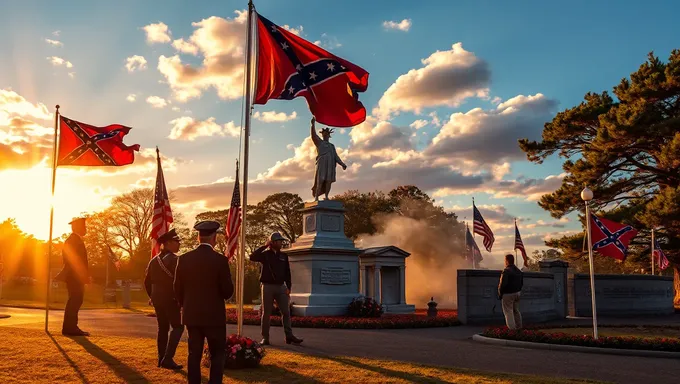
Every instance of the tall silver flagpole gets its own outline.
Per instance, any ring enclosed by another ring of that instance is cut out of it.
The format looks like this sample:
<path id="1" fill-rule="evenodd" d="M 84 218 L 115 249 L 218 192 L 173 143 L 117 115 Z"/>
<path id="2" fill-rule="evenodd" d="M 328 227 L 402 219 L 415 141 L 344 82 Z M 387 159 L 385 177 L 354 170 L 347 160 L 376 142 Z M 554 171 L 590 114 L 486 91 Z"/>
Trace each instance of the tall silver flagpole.
<path id="1" fill-rule="evenodd" d="M 238 292 L 238 312 L 237 331 L 238 335 L 242 335 L 243 321 L 243 290 L 246 247 L 246 240 L 247 200 L 249 145 L 252 99 L 252 62 L 253 56 L 252 52 L 253 34 L 253 13 L 254 8 L 252 0 L 248 4 L 247 36 L 246 53 L 246 70 L 245 103 L 245 115 L 244 130 L 245 134 L 244 145 L 243 174 L 242 213 L 241 242 L 239 265 L 238 271 L 240 288 Z"/>
<path id="2" fill-rule="evenodd" d="M 593 252 L 591 228 L 591 216 L 589 203 L 593 198 L 593 192 L 586 186 L 581 193 L 582 200 L 584 200 L 586 209 L 586 222 L 588 241 L 589 260 L 590 272 L 591 299 L 592 305 L 593 336 L 597 341 L 598 337 L 597 314 L 594 269 Z"/>
<path id="3" fill-rule="evenodd" d="M 56 105 L 54 132 L 53 155 L 53 163 L 52 176 L 51 193 L 50 216 L 47 260 L 46 289 L 45 316 L 45 332 L 49 333 L 48 327 L 49 317 L 49 306 L 51 282 L 51 259 L 53 240 L 53 238 L 54 200 L 57 163 L 57 148 L 58 144 L 57 140 L 58 136 L 59 118 L 60 115 L 59 110 L 60 106 Z"/>

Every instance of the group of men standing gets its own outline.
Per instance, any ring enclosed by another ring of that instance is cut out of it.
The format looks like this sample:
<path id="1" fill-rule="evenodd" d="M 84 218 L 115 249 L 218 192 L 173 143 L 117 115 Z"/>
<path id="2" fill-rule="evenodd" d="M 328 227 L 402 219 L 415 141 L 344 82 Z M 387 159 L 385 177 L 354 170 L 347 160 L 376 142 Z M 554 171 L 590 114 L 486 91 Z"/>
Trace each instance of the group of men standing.
<path id="1" fill-rule="evenodd" d="M 220 223 L 214 221 L 202 221 L 193 226 L 198 232 L 199 245 L 194 249 L 178 257 L 180 238 L 173 228 L 158 238 L 161 250 L 148 264 L 144 281 L 146 291 L 155 310 L 158 325 L 157 344 L 158 355 L 157 366 L 175 370 L 183 368 L 173 360 L 185 327 L 188 333 L 188 383 L 201 383 L 200 365 L 206 339 L 211 358 L 210 373 L 210 383 L 221 383 L 226 355 L 227 332 L 226 325 L 226 301 L 232 297 L 234 289 L 227 257 L 215 250 Z M 293 334 L 289 309 L 289 298 L 291 286 L 290 266 L 287 255 L 281 251 L 285 239 L 278 233 L 273 233 L 265 246 L 259 248 L 250 256 L 251 260 L 262 264 L 260 279 L 262 298 L 262 317 L 261 322 L 262 344 L 270 345 L 269 332 L 271 315 L 275 300 L 282 312 L 286 344 L 299 344 L 304 341 Z M 62 334 L 69 336 L 89 336 L 78 327 L 78 312 L 83 302 L 85 284 L 89 281 L 87 253 L 82 237 L 86 235 L 86 221 L 82 217 L 71 221 L 73 232 L 65 242 L 63 252 L 64 268 L 55 279 L 66 282 L 69 296 L 64 315 Z"/>

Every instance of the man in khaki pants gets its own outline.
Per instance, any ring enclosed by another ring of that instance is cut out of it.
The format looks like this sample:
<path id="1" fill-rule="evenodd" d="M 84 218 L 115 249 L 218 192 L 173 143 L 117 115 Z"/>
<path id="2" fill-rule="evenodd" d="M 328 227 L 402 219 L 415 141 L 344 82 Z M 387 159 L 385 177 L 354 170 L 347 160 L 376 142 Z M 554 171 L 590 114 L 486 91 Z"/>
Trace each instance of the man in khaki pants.
<path id="1" fill-rule="evenodd" d="M 523 273 L 516 267 L 514 257 L 511 253 L 505 256 L 505 264 L 506 268 L 502 272 L 498 288 L 498 297 L 501 299 L 503 312 L 506 320 L 506 324 L 509 329 L 515 329 L 522 328 L 522 318 L 519 309 L 519 304 L 522 286 L 523 286 Z"/>
<path id="2" fill-rule="evenodd" d="M 265 345 L 269 345 L 270 318 L 275 300 L 281 311 L 286 343 L 299 345 L 303 340 L 296 337 L 292 332 L 290 312 L 289 307 L 291 287 L 292 287 L 290 267 L 287 255 L 281 251 L 284 239 L 279 233 L 275 232 L 270 237 L 265 246 L 259 248 L 250 255 L 250 260 L 261 263 L 262 264 L 260 277 L 262 298 L 262 307 L 261 330 L 263 338 L 261 344 Z"/>

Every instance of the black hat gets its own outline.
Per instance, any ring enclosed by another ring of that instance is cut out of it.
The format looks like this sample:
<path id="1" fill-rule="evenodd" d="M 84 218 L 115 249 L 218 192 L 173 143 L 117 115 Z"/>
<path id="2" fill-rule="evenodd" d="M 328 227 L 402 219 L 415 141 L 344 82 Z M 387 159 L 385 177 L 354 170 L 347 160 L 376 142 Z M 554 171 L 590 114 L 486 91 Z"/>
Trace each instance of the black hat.
<path id="1" fill-rule="evenodd" d="M 73 224 L 79 222 L 85 222 L 86 220 L 86 218 L 82 217 L 74 217 L 69 223 L 69 224 Z"/>
<path id="2" fill-rule="evenodd" d="M 160 236 L 159 237 L 157 241 L 159 242 L 157 243 L 165 243 L 171 240 L 181 241 L 180 240 L 180 239 L 174 228 L 172 229 Z"/>
<path id="3" fill-rule="evenodd" d="M 211 235 L 216 232 L 217 232 L 220 227 L 220 223 L 216 222 L 218 221 L 209 220 L 199 222 L 194 225 L 194 229 L 198 231 L 201 236 L 207 236 Z"/>
<path id="4" fill-rule="evenodd" d="M 277 241 L 282 240 L 280 241 L 285 241 L 285 239 L 279 232 L 275 232 L 271 234 L 269 240 L 273 242 L 273 241 Z"/>

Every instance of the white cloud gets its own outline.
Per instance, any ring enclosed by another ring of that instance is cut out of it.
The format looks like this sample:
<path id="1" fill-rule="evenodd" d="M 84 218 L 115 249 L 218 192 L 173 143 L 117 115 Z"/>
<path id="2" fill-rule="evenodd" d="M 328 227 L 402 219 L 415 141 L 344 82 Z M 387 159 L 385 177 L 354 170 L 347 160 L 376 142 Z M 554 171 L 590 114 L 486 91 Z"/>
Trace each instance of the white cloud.
<path id="1" fill-rule="evenodd" d="M 69 72 L 68 75 L 71 79 L 75 78 L 75 74 L 77 73 L 74 72 Z"/>
<path id="2" fill-rule="evenodd" d="M 278 122 L 284 122 L 296 119 L 298 114 L 294 111 L 288 115 L 284 112 L 268 111 L 260 112 L 258 111 L 253 114 L 254 118 L 261 121 L 269 123 Z"/>
<path id="3" fill-rule="evenodd" d="M 59 30 L 55 30 L 57 31 L 52 32 L 52 35 L 56 37 L 60 36 L 61 31 Z"/>
<path id="4" fill-rule="evenodd" d="M 8 88 L 9 89 L 0 89 L 0 112 L 3 112 L 8 115 L 15 115 L 23 117 L 30 117 L 42 120 L 52 120 L 53 115 L 43 103 L 33 104 L 17 93 Z"/>
<path id="5" fill-rule="evenodd" d="M 176 50 L 180 52 L 195 55 L 199 54 L 198 53 L 198 47 L 190 42 L 187 41 L 182 38 L 173 41 L 172 45 Z"/>
<path id="6" fill-rule="evenodd" d="M 135 102 L 136 100 L 137 95 L 135 94 L 129 94 L 126 98 L 127 101 L 131 102 Z"/>
<path id="7" fill-rule="evenodd" d="M 466 99 L 472 97 L 485 97 L 488 93 L 491 73 L 487 63 L 462 47 L 462 43 L 455 43 L 449 51 L 437 51 L 421 61 L 424 66 L 418 69 L 413 69 L 401 76 L 389 87 L 380 100 L 375 115 L 385 118 L 391 114 L 406 111 L 420 113 L 423 108 L 443 106 L 455 107 L 459 105 Z"/>
<path id="8" fill-rule="evenodd" d="M 58 47 L 62 47 L 63 45 L 64 44 L 60 41 L 46 38 L 45 41 L 47 43 L 53 46 Z"/>
<path id="9" fill-rule="evenodd" d="M 328 50 L 330 50 L 341 47 L 342 45 L 335 36 L 331 36 L 325 33 L 322 33 L 321 38 L 320 40 L 317 40 L 313 42 L 316 45 Z"/>
<path id="10" fill-rule="evenodd" d="M 136 70 L 145 70 L 147 67 L 147 61 L 143 56 L 135 55 L 134 56 L 128 57 L 126 60 L 126 65 L 127 71 L 131 73 L 135 71 Z"/>
<path id="11" fill-rule="evenodd" d="M 154 108 L 163 108 L 168 105 L 168 101 L 167 100 L 157 96 L 149 96 L 146 100 L 146 102 L 152 106 Z"/>
<path id="12" fill-rule="evenodd" d="M 237 125 L 232 121 L 222 125 L 215 122 L 215 118 L 211 117 L 204 121 L 200 121 L 188 116 L 184 116 L 173 120 L 169 122 L 173 126 L 170 133 L 169 138 L 175 140 L 185 140 L 192 141 L 199 137 L 224 136 L 238 137 L 240 133 L 241 127 Z"/>
<path id="13" fill-rule="evenodd" d="M 196 28 L 189 39 L 173 45 L 184 52 L 190 53 L 194 52 L 192 46 L 196 48 L 196 52 L 204 58 L 200 67 L 196 67 L 183 63 L 178 55 L 167 57 L 162 54 L 159 58 L 158 69 L 172 89 L 175 99 L 183 102 L 200 96 L 202 92 L 211 88 L 215 88 L 219 97 L 223 99 L 236 99 L 242 97 L 243 70 L 246 12 L 242 11 L 236 11 L 237 16 L 231 20 L 213 16 L 191 24 Z"/>
<path id="14" fill-rule="evenodd" d="M 491 103 L 496 105 L 501 103 L 502 102 L 502 98 L 501 98 L 497 96 L 495 97 L 491 100 Z"/>
<path id="15" fill-rule="evenodd" d="M 403 19 L 403 20 L 399 22 L 393 21 L 384 21 L 382 25 L 387 30 L 397 30 L 407 32 L 409 31 L 412 25 L 411 19 Z"/>
<path id="16" fill-rule="evenodd" d="M 428 124 L 428 121 L 423 119 L 419 119 L 408 125 L 412 128 L 416 129 L 416 130 L 420 129 L 424 127 Z"/>
<path id="17" fill-rule="evenodd" d="M 172 111 L 177 112 L 181 111 L 180 110 L 180 108 L 176 106 L 174 106 L 173 108 L 172 106 Z"/>
<path id="18" fill-rule="evenodd" d="M 171 33 L 167 25 L 161 22 L 153 24 L 150 24 L 142 28 L 146 33 L 146 40 L 149 44 L 158 43 L 167 43 L 171 41 Z"/>
<path id="19" fill-rule="evenodd" d="M 64 66 L 67 68 L 71 68 L 74 66 L 71 62 L 64 59 L 60 57 L 55 56 L 47 57 L 47 59 L 55 66 Z"/>

